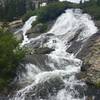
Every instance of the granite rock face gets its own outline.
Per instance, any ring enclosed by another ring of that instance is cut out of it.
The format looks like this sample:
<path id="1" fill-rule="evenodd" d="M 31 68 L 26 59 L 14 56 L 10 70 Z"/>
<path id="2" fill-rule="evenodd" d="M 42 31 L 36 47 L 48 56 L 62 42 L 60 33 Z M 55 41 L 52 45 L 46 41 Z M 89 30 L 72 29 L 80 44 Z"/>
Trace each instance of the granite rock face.
<path id="1" fill-rule="evenodd" d="M 88 83 L 93 85 L 97 87 L 100 87 L 100 33 L 96 33 L 98 34 L 93 35 L 87 42 L 84 46 L 80 53 L 77 55 L 77 57 L 83 60 L 83 65 L 81 69 L 82 73 L 82 79 L 83 79 Z"/>

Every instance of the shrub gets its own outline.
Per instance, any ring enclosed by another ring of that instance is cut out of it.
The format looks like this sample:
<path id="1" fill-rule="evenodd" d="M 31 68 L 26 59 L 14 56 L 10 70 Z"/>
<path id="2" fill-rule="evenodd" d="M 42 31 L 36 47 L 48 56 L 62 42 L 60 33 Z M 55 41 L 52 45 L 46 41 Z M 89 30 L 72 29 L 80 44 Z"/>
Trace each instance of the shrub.
<path id="1" fill-rule="evenodd" d="M 39 17 L 36 19 L 40 22 L 44 22 L 42 23 L 47 22 L 48 22 L 48 21 L 56 19 L 59 15 L 63 13 L 67 8 L 75 7 L 78 5 L 66 2 L 56 2 L 54 3 L 48 4 L 47 6 L 43 7 L 37 11 L 37 16 Z"/>
<path id="2" fill-rule="evenodd" d="M 16 75 L 16 71 L 19 65 L 19 64 L 24 56 L 24 53 L 22 49 L 19 49 L 18 45 L 19 43 L 13 36 L 13 34 L 3 29 L 0 29 L 0 90 L 7 86 Z"/>
<path id="3" fill-rule="evenodd" d="M 80 7 L 76 4 L 75 4 L 67 2 L 53 2 L 55 3 L 51 3 L 46 6 L 40 8 L 33 11 L 28 11 L 23 17 L 23 21 L 25 21 L 30 17 L 35 15 L 39 16 L 37 18 L 38 23 L 42 23 L 40 22 L 44 23 L 49 21 L 52 20 L 56 19 L 60 14 L 64 12 L 65 9 L 69 8 L 73 8 Z"/>
<path id="4" fill-rule="evenodd" d="M 23 21 L 24 22 L 30 18 L 32 16 L 36 15 L 36 12 L 31 10 L 27 11 L 27 13 L 23 15 L 22 19 Z"/>
<path id="5" fill-rule="evenodd" d="M 98 2 L 98 0 L 97 1 L 95 0 L 91 0 L 89 1 L 84 3 L 81 8 L 82 8 L 84 12 L 88 13 L 96 20 L 100 19 L 100 6 Z"/>

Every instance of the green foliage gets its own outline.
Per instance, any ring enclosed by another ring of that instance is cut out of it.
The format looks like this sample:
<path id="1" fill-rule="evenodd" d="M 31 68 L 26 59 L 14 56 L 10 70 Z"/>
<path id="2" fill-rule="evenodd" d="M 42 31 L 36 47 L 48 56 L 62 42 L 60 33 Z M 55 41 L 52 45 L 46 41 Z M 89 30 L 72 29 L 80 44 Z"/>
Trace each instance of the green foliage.
<path id="1" fill-rule="evenodd" d="M 11 21 L 16 19 L 20 17 L 24 14 L 25 14 L 28 9 L 32 9 L 31 5 L 32 6 L 32 4 L 30 2 L 30 0 L 6 0 L 2 1 L 5 3 L 3 5 L 1 1 L 0 4 L 1 2 L 0 9 L 0 20 L 5 21 Z M 28 4 L 29 7 L 27 7 Z"/>
<path id="2" fill-rule="evenodd" d="M 16 75 L 16 71 L 20 62 L 24 56 L 24 54 L 23 50 L 19 49 L 18 46 L 19 42 L 17 41 L 16 40 L 11 33 L 3 29 L 0 29 L 0 90 L 7 86 L 15 76 Z"/>
<path id="3" fill-rule="evenodd" d="M 43 7 L 37 12 L 38 18 L 36 19 L 40 22 L 46 22 L 52 20 L 56 18 L 62 13 L 63 13 L 66 8 L 67 8 L 65 3 L 55 3 L 51 4 L 45 7 Z"/>
<path id="4" fill-rule="evenodd" d="M 30 18 L 32 16 L 36 15 L 36 12 L 31 10 L 28 10 L 30 11 L 26 11 L 28 12 L 24 14 L 22 18 L 23 22 L 24 22 Z"/>
<path id="5" fill-rule="evenodd" d="M 95 20 L 99 20 L 100 18 L 100 7 L 99 3 L 100 1 L 99 0 L 95 1 L 97 0 L 91 0 L 89 1 L 84 3 L 82 6 L 83 11 L 90 14 Z"/>
<path id="6" fill-rule="evenodd" d="M 65 11 L 65 9 L 70 8 L 76 8 L 80 6 L 77 4 L 75 4 L 67 2 L 53 2 L 55 3 L 51 3 L 46 6 L 40 8 L 33 11 L 30 11 L 26 13 L 23 17 L 23 21 L 25 21 L 30 17 L 35 15 L 39 16 L 37 18 L 37 20 L 39 23 L 44 23 L 49 21 L 52 20 L 56 19 L 59 15 Z"/>
<path id="7" fill-rule="evenodd" d="M 37 24 L 42 23 L 43 25 L 44 26 L 40 27 L 41 32 L 40 30 L 40 33 L 46 32 L 48 29 L 48 22 L 55 20 L 56 18 L 64 12 L 66 12 L 64 11 L 68 8 L 76 8 L 80 6 L 77 4 L 75 4 L 67 2 L 54 2 L 52 3 L 51 3 L 46 6 L 40 8 L 33 11 L 32 10 L 27 12 L 23 17 L 24 18 L 22 18 L 24 22 L 30 18 L 32 16 L 37 15 L 37 19 L 32 25 L 34 28 Z"/>
<path id="8" fill-rule="evenodd" d="M 48 27 L 47 23 L 44 23 L 42 27 L 41 28 L 41 33 L 43 33 L 47 31 Z"/>
<path id="9" fill-rule="evenodd" d="M 76 5 L 71 3 L 65 2 L 54 2 L 56 3 L 48 4 L 47 6 L 40 8 L 37 12 L 38 19 L 37 17 L 37 19 L 38 21 L 43 23 L 48 21 L 56 19 L 59 15 L 60 15 L 68 8 L 76 7 Z"/>

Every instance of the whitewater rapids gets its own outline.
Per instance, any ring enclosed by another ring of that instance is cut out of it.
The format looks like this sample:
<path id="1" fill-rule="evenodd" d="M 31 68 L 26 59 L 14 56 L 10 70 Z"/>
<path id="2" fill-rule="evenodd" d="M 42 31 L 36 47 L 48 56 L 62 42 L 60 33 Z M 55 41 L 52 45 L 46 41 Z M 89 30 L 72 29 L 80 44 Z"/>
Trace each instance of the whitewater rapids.
<path id="1" fill-rule="evenodd" d="M 55 23 L 51 29 L 48 32 L 41 35 L 35 38 L 29 39 L 26 40 L 26 33 L 28 29 L 32 27 L 31 24 L 36 20 L 36 16 L 31 17 L 25 24 L 23 29 L 23 33 L 24 39 L 22 44 L 32 43 L 32 42 L 36 41 L 40 41 L 42 45 L 42 47 L 47 47 L 55 49 L 51 53 L 46 55 L 47 56 L 49 60 L 47 62 L 44 58 L 43 60 L 45 60 L 44 62 L 49 66 L 50 70 L 46 70 L 46 66 L 45 65 L 45 70 L 41 68 L 37 65 L 29 63 L 25 67 L 27 71 L 24 74 L 22 71 L 20 78 L 20 83 L 25 82 L 27 82 L 26 86 L 25 86 L 20 90 L 18 90 L 13 98 L 9 100 L 86 100 L 86 97 L 84 93 L 85 84 L 81 80 L 77 80 L 75 76 L 75 74 L 80 72 L 81 64 L 82 66 L 82 62 L 81 60 L 76 58 L 73 52 L 71 53 L 66 52 L 66 51 L 71 45 L 73 41 L 70 41 L 74 38 L 75 38 L 74 41 L 81 42 L 82 42 L 82 46 L 85 43 L 88 38 L 97 32 L 97 29 L 94 23 L 91 19 L 91 17 L 87 14 L 82 14 L 82 11 L 79 9 L 68 9 L 62 15 L 58 17 Z M 47 34 L 51 34 L 52 33 L 53 35 L 49 37 L 47 42 L 46 43 L 42 43 L 44 42 L 39 40 L 46 38 Z M 80 88 L 80 90 L 75 88 L 76 86 Z M 43 94 L 43 92 L 47 93 L 48 94 Z M 29 98 L 26 97 L 29 96 Z M 32 17 L 32 21 L 31 19 Z M 56 81 L 56 85 L 55 83 Z"/>

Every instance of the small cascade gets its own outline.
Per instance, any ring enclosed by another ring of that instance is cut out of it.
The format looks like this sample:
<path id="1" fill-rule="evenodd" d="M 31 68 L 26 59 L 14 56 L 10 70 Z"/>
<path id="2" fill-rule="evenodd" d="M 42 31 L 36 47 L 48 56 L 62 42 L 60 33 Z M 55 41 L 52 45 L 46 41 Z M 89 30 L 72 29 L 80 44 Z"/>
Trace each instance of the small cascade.
<path id="1" fill-rule="evenodd" d="M 82 14 L 82 11 L 79 9 L 74 10 L 76 9 L 68 9 L 70 10 L 66 10 L 65 13 L 64 13 L 58 18 L 56 22 L 52 28 L 48 33 L 52 33 L 56 35 L 59 35 L 65 38 L 65 41 L 68 41 L 72 39 L 75 35 L 79 34 L 77 41 L 78 40 L 84 40 L 86 37 L 86 39 L 92 35 L 97 31 L 97 29 L 94 24 L 94 23 L 91 19 L 91 17 L 87 14 Z"/>
<path id="2" fill-rule="evenodd" d="M 27 41 L 29 41 L 27 45 L 31 45 L 30 44 L 34 46 L 37 42 L 40 47 L 42 43 L 42 47 L 48 47 L 54 49 L 50 54 L 46 54 L 45 56 L 48 57 L 48 60 L 43 59 L 46 65 L 48 65 L 48 68 L 52 68 L 49 70 L 47 70 L 45 65 L 44 69 L 46 70 L 42 70 L 40 66 L 37 64 L 27 64 L 25 67 L 27 71 L 26 73 L 22 73 L 22 76 L 20 77 L 20 81 L 24 80 L 29 82 L 27 85 L 18 91 L 16 93 L 14 97 L 9 100 L 86 100 L 86 97 L 84 93 L 85 85 L 81 80 L 77 80 L 75 76 L 76 74 L 80 72 L 81 64 L 82 66 L 82 62 L 81 60 L 76 58 L 73 52 L 71 53 L 65 51 L 71 46 L 73 42 L 72 40 L 74 37 L 74 41 L 82 42 L 83 43 L 79 45 L 83 45 L 89 37 L 96 33 L 97 31 L 97 29 L 94 23 L 91 19 L 91 17 L 87 14 L 82 14 L 82 11 L 79 9 L 68 9 L 60 16 L 59 16 L 54 25 L 48 32 L 41 35 L 35 38 L 29 40 L 28 38 Z M 28 22 L 26 22 L 26 23 L 22 29 L 23 29 L 24 41 L 26 41 L 26 34 L 25 34 L 31 27 L 31 25 L 33 21 L 34 17 L 30 18 Z M 52 33 L 53 35 L 49 36 L 47 35 Z M 37 62 L 40 63 L 38 59 L 37 58 Z M 47 40 L 45 43 L 44 40 L 47 39 Z M 77 50 L 77 54 L 79 51 L 80 50 Z M 41 65 L 42 67 L 42 62 Z"/>
<path id="3" fill-rule="evenodd" d="M 37 20 L 36 19 L 37 16 L 33 16 L 29 18 L 25 23 L 22 29 L 20 30 L 24 33 L 23 34 L 24 39 L 21 45 L 23 46 L 24 45 L 28 43 L 29 43 L 29 39 L 27 37 L 26 32 L 32 28 L 32 23 Z"/>

